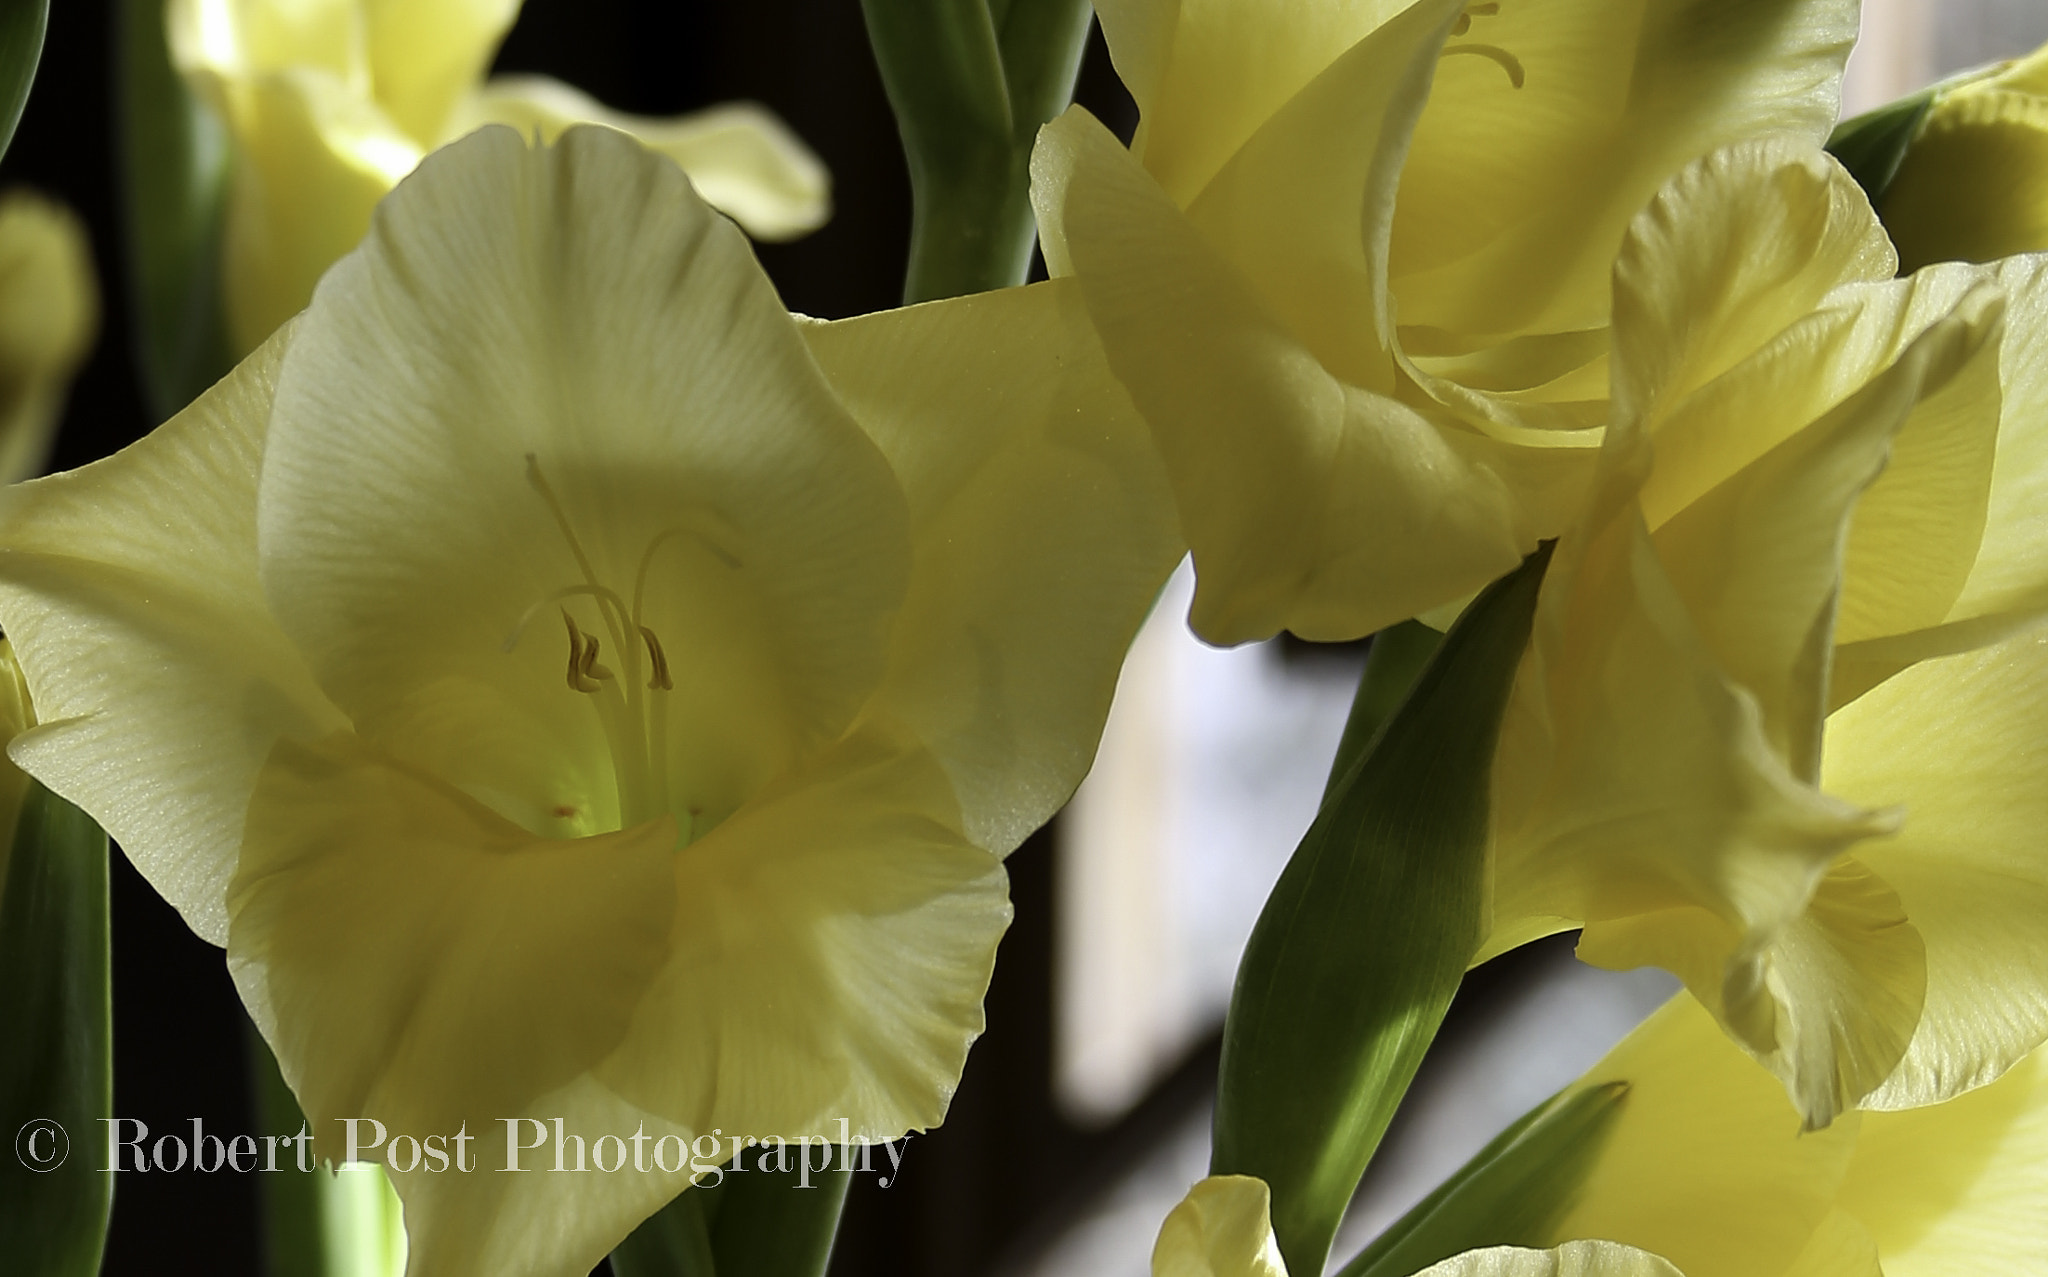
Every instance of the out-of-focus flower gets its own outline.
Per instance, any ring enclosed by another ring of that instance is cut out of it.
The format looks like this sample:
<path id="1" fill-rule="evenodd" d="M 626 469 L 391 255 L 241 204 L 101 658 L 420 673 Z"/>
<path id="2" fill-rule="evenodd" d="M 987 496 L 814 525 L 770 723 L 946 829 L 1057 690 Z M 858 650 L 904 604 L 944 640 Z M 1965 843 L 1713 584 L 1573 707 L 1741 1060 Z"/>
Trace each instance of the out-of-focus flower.
<path id="1" fill-rule="evenodd" d="M 538 77 L 481 78 L 518 11 L 520 0 L 168 0 L 167 29 L 174 62 L 198 94 L 226 119 L 237 151 L 224 254 L 225 301 L 231 338 L 244 353 L 305 305 L 322 273 L 364 236 L 374 205 L 430 151 L 485 123 L 505 123 L 550 139 L 571 123 L 596 121 L 628 132 L 679 162 L 705 197 L 761 239 L 792 238 L 821 226 L 829 214 L 829 175 L 814 155 L 773 115 L 756 105 L 734 104 L 666 121 L 612 113 L 569 87 Z"/>
<path id="2" fill-rule="evenodd" d="M 1167 1217 L 1152 1255 L 1152 1277 L 1288 1277 L 1269 1221 L 1269 1191 L 1263 1180 L 1241 1176 L 1214 1176 L 1198 1182 Z M 1545 1250 L 1501 1246 L 1472 1250 L 1430 1266 L 1415 1277 L 1680 1277 L 1676 1269 L 1655 1255 L 1613 1242 L 1580 1240 Z"/>
<path id="3" fill-rule="evenodd" d="M 693 196 L 679 169 L 614 131 L 580 128 L 537 150 L 510 129 L 486 129 L 430 158 L 381 208 L 369 238 L 326 277 L 307 311 L 183 414 L 114 459 L 17 489 L 0 520 L 0 606 L 45 720 L 13 748 L 23 767 L 97 816 L 200 934 L 217 943 L 329 1155 L 340 1152 L 340 1117 L 375 1117 L 394 1137 L 504 1136 L 506 1118 L 559 1119 L 586 1138 L 888 1137 L 940 1121 L 975 1034 L 995 945 L 1009 917 L 1001 858 L 1064 801 L 1088 765 L 1124 648 L 1179 550 L 1164 477 L 1063 283 L 801 327 L 782 310 L 741 235 Z M 386 1156 L 404 1205 L 414 1274 L 580 1274 L 689 1179 L 671 1143 L 660 1161 L 625 1175 L 432 1174 Z"/>
<path id="4" fill-rule="evenodd" d="M 1850 176 L 1811 146 L 1778 140 L 1720 151 L 1675 178 L 1637 221 L 1616 267 L 1613 418 L 1589 512 L 1559 545 L 1496 763 L 1493 950 L 1583 923 L 1582 956 L 1606 966 L 1660 965 L 1680 975 L 1737 1040 L 1777 1073 L 1812 1126 L 1848 1107 L 1929 1104 L 1990 1081 L 2048 1037 L 2048 957 L 2037 937 L 2048 908 L 2048 859 L 2038 841 L 2048 664 L 2035 628 L 2048 609 L 2048 537 L 2036 496 L 2048 476 L 2048 287 L 2041 260 L 1937 267 L 1896 280 L 1884 235 Z"/>
<path id="5" fill-rule="evenodd" d="M 1078 277 L 1113 366 L 1151 425 L 1172 476 L 1199 574 L 1191 621 L 1212 642 L 1239 642 L 1286 628 L 1309 638 L 1351 638 L 1467 595 L 1572 520 L 1606 416 L 1610 267 L 1629 220 L 1675 170 L 1720 145 L 1766 132 L 1822 141 L 1834 120 L 1839 72 L 1858 25 L 1854 0 L 1729 5 L 1719 0 L 1591 0 L 1289 5 L 1283 21 L 1265 4 L 1120 0 L 1099 6 L 1110 49 L 1143 117 L 1129 152 L 1079 109 L 1046 128 L 1034 159 L 1035 195 L 1051 270 Z"/>
<path id="6" fill-rule="evenodd" d="M 88 353 L 99 329 L 97 289 L 85 231 L 72 212 L 33 193 L 17 190 L 0 197 L 0 483 L 11 483 L 38 472 L 47 455 L 73 376 Z"/>
<path id="7" fill-rule="evenodd" d="M 1557 1237 L 1601 1236 L 1655 1251 L 1691 1277 L 1890 1277 L 2031 1271 L 2048 1248 L 2048 1056 L 2036 1051 L 1992 1085 L 1955 1100 L 1909 1112 L 1849 1114 L 1825 1131 L 1803 1131 L 1776 1084 L 1728 1043 L 1692 1000 L 1680 996 L 1585 1075 L 1582 1086 L 1626 1082 L 1629 1090 L 1571 1211 L 1554 1226 Z"/>
<path id="8" fill-rule="evenodd" d="M 2048 250 L 2048 47 L 2021 60 L 1937 90 L 1881 199 L 1880 210 L 1907 270 L 1938 261 L 1988 262 L 2015 254 Z"/>

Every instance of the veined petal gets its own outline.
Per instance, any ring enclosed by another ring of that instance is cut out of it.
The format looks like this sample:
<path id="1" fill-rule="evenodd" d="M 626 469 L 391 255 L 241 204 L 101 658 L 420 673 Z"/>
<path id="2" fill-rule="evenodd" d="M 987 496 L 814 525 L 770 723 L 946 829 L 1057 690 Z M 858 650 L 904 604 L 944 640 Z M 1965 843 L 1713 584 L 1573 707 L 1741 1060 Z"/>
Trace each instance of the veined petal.
<path id="1" fill-rule="evenodd" d="M 966 835 L 979 845 L 1004 855 L 1061 807 L 1088 768 L 1124 650 L 1182 552 L 1169 488 L 1143 423 L 1108 370 L 1074 281 L 1065 280 L 932 303 L 803 329 L 836 392 L 888 457 L 909 503 L 916 563 L 875 711 L 897 717 L 934 751 L 959 797 Z"/>
<path id="2" fill-rule="evenodd" d="M 424 149 L 446 140 L 444 124 L 460 97 L 480 79 L 519 12 L 520 0 L 356 0 L 361 7 L 375 98 L 388 115 Z"/>
<path id="3" fill-rule="evenodd" d="M 1083 112 L 1071 111 L 1040 134 L 1043 163 L 1072 173 L 1059 195 L 1064 246 L 1113 369 L 1150 425 L 1170 477 L 1199 574 L 1192 623 L 1210 641 L 1228 643 L 1268 636 L 1283 627 L 1312 638 L 1355 637 L 1471 591 L 1513 566 L 1524 548 L 1521 511 L 1475 434 L 1438 426 L 1406 405 L 1338 380 L 1263 306 L 1246 280 L 1218 256 L 1123 148 Z"/>
<path id="4" fill-rule="evenodd" d="M 1584 0 L 1566 5 L 1503 4 L 1497 13 L 1473 13 L 1470 28 L 1452 39 L 1404 169 L 1394 231 L 1392 274 L 1402 322 L 1493 342 L 1525 333 L 1577 331 L 1601 326 L 1607 316 L 1609 267 L 1629 221 L 1672 171 L 1728 142 L 1768 132 L 1787 132 L 1821 143 L 1835 120 L 1840 70 L 1857 32 L 1857 6 L 1849 0 L 1780 0 L 1732 5 L 1722 0 Z"/>
<path id="5" fill-rule="evenodd" d="M 106 827 L 149 881 L 201 936 L 218 945 L 228 941 L 226 897 L 258 771 L 278 738 L 314 739 L 345 724 L 269 614 L 258 582 L 255 548 L 256 483 L 276 372 L 290 333 L 286 330 L 150 437 L 95 465 L 11 489 L 0 501 L 0 621 L 15 646 L 44 725 L 14 741 L 9 756 Z M 159 675 L 138 681 L 133 672 L 145 664 Z"/>
<path id="6" fill-rule="evenodd" d="M 1362 4 L 1319 0 L 1289 6 L 1283 20 L 1265 8 L 1238 0 L 1109 0 L 1097 8 L 1116 68 L 1135 98 L 1142 118 L 1134 150 L 1168 194 L 1185 207 L 1235 151 L 1278 109 L 1353 45 L 1411 6 L 1415 0 L 1366 0 Z"/>
<path id="7" fill-rule="evenodd" d="M 1774 1079 L 1745 1058 L 1694 1000 L 1681 993 L 1581 1078 L 1581 1087 L 1623 1082 L 1629 1087 L 1603 1148 L 1571 1209 L 1554 1227 L 1554 1238 L 1600 1237 L 1644 1248 L 1669 1259 L 1687 1277 L 1746 1277 L 1782 1273 L 1802 1252 L 1831 1209 L 1857 1147 L 1860 1116 L 1850 1114 L 1824 1130 L 1801 1133 L 1800 1120 Z"/>
<path id="8" fill-rule="evenodd" d="M 1919 272 L 1913 279 L 1988 275 L 2007 297 L 2007 319 L 1998 358 L 1999 408 L 1995 444 L 1983 442 L 1983 406 L 1968 404 L 1969 417 L 1921 434 L 1928 459 L 1937 467 L 1931 475 L 1900 476 L 1900 509 L 1859 512 L 1858 535 L 1886 543 L 1859 557 L 1852 546 L 1851 595 L 1884 570 L 1940 555 L 1946 566 L 1970 552 L 1959 594 L 1922 592 L 1920 608 L 1872 607 L 1862 623 L 1850 627 L 1846 610 L 1836 658 L 1834 703 L 1842 704 L 1915 661 L 1997 642 L 2048 615 L 2048 527 L 2037 515 L 2048 496 L 2048 293 L 2048 262 L 2038 255 L 2005 260 L 1991 267 L 1934 266 Z M 1988 484 L 1979 477 L 1986 448 L 1992 451 Z M 1901 449 L 1914 447 L 1910 437 L 1901 437 Z M 1939 579 L 1953 582 L 1952 566 Z"/>
<path id="9" fill-rule="evenodd" d="M 1937 1106 L 1865 1116 L 1858 1150 L 1840 1196 L 1843 1211 L 1853 1214 L 1876 1241 L 1887 1277 L 1935 1277 L 1940 1274 L 2023 1272 L 2048 1252 L 2048 1172 L 2040 1151 L 2048 1145 L 2048 1058 L 2037 1050 L 1992 1085 Z"/>
<path id="10" fill-rule="evenodd" d="M 856 732 L 677 856 L 672 955 L 641 1003 L 630 1034 L 594 1075 L 630 1103 L 695 1130 L 842 1137 L 835 1120 L 846 1118 L 855 1142 L 891 1139 L 941 1122 L 971 1043 L 983 1028 L 982 1001 L 999 939 L 1010 919 L 1006 877 L 998 858 L 963 838 L 948 779 L 933 758 L 911 743 L 873 730 Z"/>
<path id="11" fill-rule="evenodd" d="M 1274 113 L 1187 206 L 1188 217 L 1216 252 L 1248 280 L 1266 308 L 1284 323 L 1332 374 L 1353 385 L 1390 395 L 1395 389 L 1386 271 L 1396 187 L 1409 134 L 1419 116 L 1445 35 L 1463 0 L 1422 0 L 1361 40 Z"/>
<path id="12" fill-rule="evenodd" d="M 362 238 L 377 202 L 418 163 L 423 150 L 369 99 L 323 68 L 292 67 L 233 81 L 202 73 L 193 79 L 229 121 L 237 153 L 224 236 L 224 303 L 231 337 L 239 350 L 250 350 L 306 305 L 323 272 Z"/>
<path id="13" fill-rule="evenodd" d="M 9 641 L 0 637 L 0 738 L 9 742 L 36 725 L 35 712 L 24 676 Z M 29 783 L 28 777 L 8 758 L 0 757 L 0 828 L 7 831 L 0 839 L 0 897 L 4 895 L 15 830 Z"/>
<path id="14" fill-rule="evenodd" d="M 2048 707 L 2048 639 L 2036 632 L 1966 654 L 1924 662 L 1895 676 L 1830 718 L 1824 784 L 1851 799 L 1902 804 L 1907 818 L 1898 835 L 1862 848 L 1858 854 L 1891 885 L 1926 945 L 1927 989 L 1924 1009 L 1903 1061 L 1865 1105 L 1887 1109 L 1932 1104 L 1990 1082 L 2048 1038 L 2048 953 L 2040 939 L 2041 919 L 2048 906 L 2048 855 L 2041 850 L 2040 831 L 2048 815 L 2048 748 L 2042 726 Z"/>
<path id="15" fill-rule="evenodd" d="M 229 962 L 246 1005 L 268 1039 L 309 1121 L 322 1156 L 340 1160 L 340 1119 L 367 1115 L 405 1133 L 452 1135 L 466 1123 L 479 1132 L 591 1069 L 618 1045 L 671 945 L 678 830 L 667 816 L 639 828 L 582 839 L 538 838 L 426 774 L 410 770 L 345 731 L 310 745 L 281 741 L 257 778 L 237 873 L 229 892 Z"/>
<path id="16" fill-rule="evenodd" d="M 1839 284 L 1889 280 L 1897 262 L 1879 222 L 1851 177 L 1816 145 L 1782 135 L 1723 148 L 1682 169 L 1659 189 L 1654 200 L 1632 220 L 1613 271 L 1614 412 L 1660 434 L 1662 414 L 1751 356 L 1815 309 Z M 1659 471 L 1670 464 L 1660 444 Z M 1747 422 L 1721 422 L 1724 431 Z"/>
<path id="17" fill-rule="evenodd" d="M 325 279 L 281 371 L 258 520 L 266 588 L 281 624 L 364 735 L 487 801 L 516 788 L 539 800 L 540 817 L 498 807 L 530 828 L 582 833 L 638 822 L 628 784 L 636 772 L 683 787 L 671 806 L 714 823 L 798 756 L 840 734 L 879 679 L 911 559 L 902 496 L 884 458 L 839 405 L 735 228 L 710 213 L 671 163 L 610 129 L 571 130 L 554 146 L 532 151 L 511 129 L 489 128 L 437 153 L 381 208 L 370 238 Z M 675 689 L 655 693 L 669 720 L 650 734 L 669 762 L 606 758 L 605 700 L 567 680 L 558 610 L 594 640 L 631 712 L 663 647 Z M 475 744 L 510 735 L 554 762 L 563 789 L 552 795 L 493 772 Z M 576 779 L 617 776 L 617 806 Z M 419 728 L 421 721 L 456 724 L 463 739 Z M 535 824 L 551 808 L 568 826 Z M 448 712 L 451 697 L 479 711 Z"/>
<path id="18" fill-rule="evenodd" d="M 1573 1240 L 1548 1250 L 1503 1246 L 1465 1252 L 1427 1268 L 1415 1277 L 1684 1277 L 1676 1267 L 1656 1254 L 1611 1241 Z"/>
<path id="19" fill-rule="evenodd" d="M 576 123 L 596 123 L 623 131 L 680 165 L 705 201 L 733 218 L 757 240 L 795 239 L 822 226 L 831 216 L 830 175 L 822 162 L 782 121 L 764 107 L 749 103 L 726 104 L 666 120 L 636 117 L 608 109 L 584 93 L 554 80 L 536 76 L 496 77 L 458 104 L 443 136 L 451 139 L 486 123 L 503 123 L 548 142 Z"/>
<path id="20" fill-rule="evenodd" d="M 0 198 L 0 483 L 12 483 L 36 473 L 43 464 L 72 377 L 90 349 L 98 328 L 98 297 L 85 230 L 74 213 L 27 191 L 13 191 Z"/>

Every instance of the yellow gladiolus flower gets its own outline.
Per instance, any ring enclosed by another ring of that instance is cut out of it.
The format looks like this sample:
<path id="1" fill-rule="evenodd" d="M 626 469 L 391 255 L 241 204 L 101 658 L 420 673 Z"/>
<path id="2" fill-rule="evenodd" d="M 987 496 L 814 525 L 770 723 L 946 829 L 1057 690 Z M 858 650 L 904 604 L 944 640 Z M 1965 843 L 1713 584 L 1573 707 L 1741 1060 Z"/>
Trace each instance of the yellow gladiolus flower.
<path id="1" fill-rule="evenodd" d="M 2048 611 L 2048 539 L 2036 496 L 2048 473 L 2048 283 L 2041 260 L 1939 267 L 1894 280 L 1889 245 L 1852 179 L 1810 145 L 1777 140 L 1731 148 L 1687 169 L 1639 217 L 1616 267 L 1613 419 L 1589 512 L 1558 548 L 1496 762 L 1493 950 L 1583 923 L 1582 957 L 1604 966 L 1662 965 L 1680 975 L 1736 1039 L 1780 1076 L 1811 1126 L 1853 1106 L 1925 1105 L 1989 1082 L 2048 1037 L 2048 971 L 2036 933 L 2048 909 L 2048 859 L 2036 844 L 2042 646 L 2032 629 Z"/>
<path id="2" fill-rule="evenodd" d="M 36 725 L 35 712 L 11 643 L 0 637 L 0 742 L 9 742 Z M 30 779 L 11 760 L 0 755 L 0 896 L 4 896 L 15 834 Z"/>
<path id="3" fill-rule="evenodd" d="M 829 176 L 814 155 L 774 116 L 761 107 L 736 103 L 671 120 L 646 120 L 611 112 L 569 87 L 537 76 L 479 81 L 520 6 L 517 0 L 168 0 L 167 31 L 174 63 L 197 93 L 225 119 L 237 148 L 224 257 L 225 303 L 231 339 L 246 353 L 306 304 L 320 275 L 364 235 L 375 204 L 431 150 L 486 123 L 505 123 L 550 139 L 575 122 L 596 122 L 623 129 L 682 164 L 703 196 L 762 239 L 792 238 L 817 228 L 829 215 Z"/>
<path id="4" fill-rule="evenodd" d="M 1242 1176 L 1213 1176 L 1197 1183 L 1166 1219 L 1152 1255 L 1152 1277 L 1288 1277 L 1270 1223 L 1268 1186 L 1260 1179 Z M 1430 1266 L 1415 1277 L 1680 1277 L 1677 1269 L 1653 1254 L 1607 1241 L 1572 1241 L 1547 1251 L 1505 1246 L 1472 1250 Z"/>
<path id="5" fill-rule="evenodd" d="M 508 1119 L 559 1119 L 586 1139 L 792 1137 L 884 1139 L 940 1122 L 974 1036 L 996 943 L 1009 918 L 1001 858 L 1064 801 L 1087 766 L 1124 649 L 1179 550 L 1163 476 L 1063 284 L 1009 291 L 832 324 L 798 323 L 783 311 L 739 232 L 698 201 L 678 168 L 614 131 L 581 128 L 540 149 L 498 127 L 441 150 L 386 200 L 365 243 L 326 276 L 307 311 L 180 416 L 117 457 L 18 489 L 0 511 L 0 607 L 45 721 L 13 746 L 25 769 L 96 816 L 202 937 L 225 945 L 236 982 L 331 1157 L 342 1152 L 340 1118 L 375 1118 L 395 1137 L 490 1136 L 501 1160 Z M 689 1180 L 672 1147 L 657 1169 L 610 1175 L 431 1174 L 390 1153 L 416 1274 L 580 1274 Z"/>
<path id="6" fill-rule="evenodd" d="M 0 198 L 0 483 L 12 483 L 37 472 L 45 461 L 73 376 L 90 350 L 98 329 L 97 288 L 85 231 L 73 213 L 30 192 L 14 191 Z"/>
<path id="7" fill-rule="evenodd" d="M 1834 121 L 1838 76 L 1858 22 L 1854 0 L 1731 5 L 1721 0 L 1527 0 L 1292 4 L 1278 21 L 1270 4 L 1108 0 L 1099 7 L 1113 57 L 1143 116 L 1129 152 L 1079 109 L 1046 128 L 1034 157 L 1035 198 L 1052 273 L 1078 277 L 1113 367 L 1150 423 L 1172 477 L 1199 574 L 1191 621 L 1207 639 L 1228 644 L 1288 629 L 1309 638 L 1352 638 L 1469 594 L 1571 521 L 1606 417 L 1609 269 L 1630 219 L 1676 169 L 1723 144 L 1769 131 L 1821 141 Z"/>
<path id="8" fill-rule="evenodd" d="M 1582 1086 L 1627 1081 L 1630 1090 L 1572 1209 L 1555 1226 L 1556 1237 L 1604 1236 L 1662 1254 L 1689 1277 L 1862 1277 L 2033 1271 L 2048 1248 L 2048 1055 L 2031 1054 L 1996 1083 L 1958 1099 L 1909 1112 L 1849 1114 L 1825 1131 L 1804 1133 L 1777 1086 L 1721 1037 L 1709 1017 L 1683 996 L 1668 1005 L 1584 1076 Z"/>
<path id="9" fill-rule="evenodd" d="M 2019 253 L 2048 250 L 2048 47 L 2024 59 L 1938 90 L 1883 197 L 1881 211 L 1907 268 L 1944 260 L 1987 262 Z"/>

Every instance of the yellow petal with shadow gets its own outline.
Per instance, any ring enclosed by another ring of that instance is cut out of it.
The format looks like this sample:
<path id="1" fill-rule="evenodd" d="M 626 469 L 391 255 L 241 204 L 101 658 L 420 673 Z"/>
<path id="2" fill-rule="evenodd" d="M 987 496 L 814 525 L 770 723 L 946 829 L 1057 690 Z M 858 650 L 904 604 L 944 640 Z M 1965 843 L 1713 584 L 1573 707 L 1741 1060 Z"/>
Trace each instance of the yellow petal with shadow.
<path id="1" fill-rule="evenodd" d="M 412 1136 L 484 1130 L 597 1065 L 625 1038 L 631 1018 L 671 950 L 678 837 L 673 818 L 583 840 L 537 838 L 436 779 L 398 763 L 347 732 L 310 744 L 280 742 L 257 779 L 237 873 L 229 891 L 229 963 L 247 1007 L 266 1036 L 311 1123 L 319 1154 L 339 1160 L 343 1118 L 371 1117 Z"/>
<path id="2" fill-rule="evenodd" d="M 960 803 L 964 832 L 978 845 L 1004 855 L 1064 804 L 1092 760 L 1096 730 L 1106 714 L 1121 656 L 1184 548 L 1177 534 L 1172 494 L 1144 423 L 1108 369 L 1074 280 L 1060 280 L 804 328 L 805 337 L 840 398 L 890 461 L 909 503 L 915 563 L 877 703 L 914 730 L 945 768 Z"/>

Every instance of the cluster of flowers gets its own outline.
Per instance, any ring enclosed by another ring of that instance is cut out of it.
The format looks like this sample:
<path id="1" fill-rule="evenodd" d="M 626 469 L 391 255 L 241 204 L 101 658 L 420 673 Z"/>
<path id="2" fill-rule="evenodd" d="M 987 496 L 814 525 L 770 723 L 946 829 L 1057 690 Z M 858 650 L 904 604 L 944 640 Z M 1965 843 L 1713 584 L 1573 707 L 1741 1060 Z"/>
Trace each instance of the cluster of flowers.
<path id="1" fill-rule="evenodd" d="M 2048 846 L 2048 257 L 1948 262 L 1929 178 L 1902 185 L 1925 266 L 1909 275 L 1864 190 L 1827 152 L 1855 0 L 1296 3 L 1100 0 L 1099 19 L 1143 121 L 1129 149 L 1077 108 L 1040 134 L 1032 190 L 1051 282 L 825 324 L 785 313 L 742 236 L 691 185 L 768 231 L 814 222 L 822 189 L 788 140 L 757 120 L 666 133 L 596 112 L 555 85 L 472 85 L 515 5 L 410 5 L 418 30 L 355 23 L 339 42 L 248 5 L 177 0 L 173 46 L 241 146 L 227 295 L 246 360 L 155 434 L 105 462 L 15 488 L 0 505 L 0 613 L 36 708 L 9 756 L 100 821 L 198 934 L 218 944 L 316 1133 L 352 1117 L 425 1132 L 544 1116 L 686 1142 L 715 1128 L 890 1141 L 944 1118 L 1009 913 L 1002 859 L 1066 800 L 1088 765 L 1124 650 L 1169 568 L 1193 549 L 1196 630 L 1211 641 L 1357 638 L 1413 616 L 1442 621 L 1544 539 L 1558 540 L 1495 760 L 1484 957 L 1571 928 L 1592 963 L 1668 968 L 1689 988 L 1581 1084 L 1628 1083 L 1629 1100 L 1548 1250 L 1472 1250 L 1432 1274 L 1795 1274 L 2014 1270 L 2048 1250 Z M 593 1180 L 395 1172 L 415 1273 L 579 1274 L 689 1183 L 684 1171 Z M 1259 1180 L 1213 1178 L 1168 1219 L 1153 1262 L 1160 1277 L 1284 1273 Z M 755 185 L 715 168 L 742 135 Z"/>

